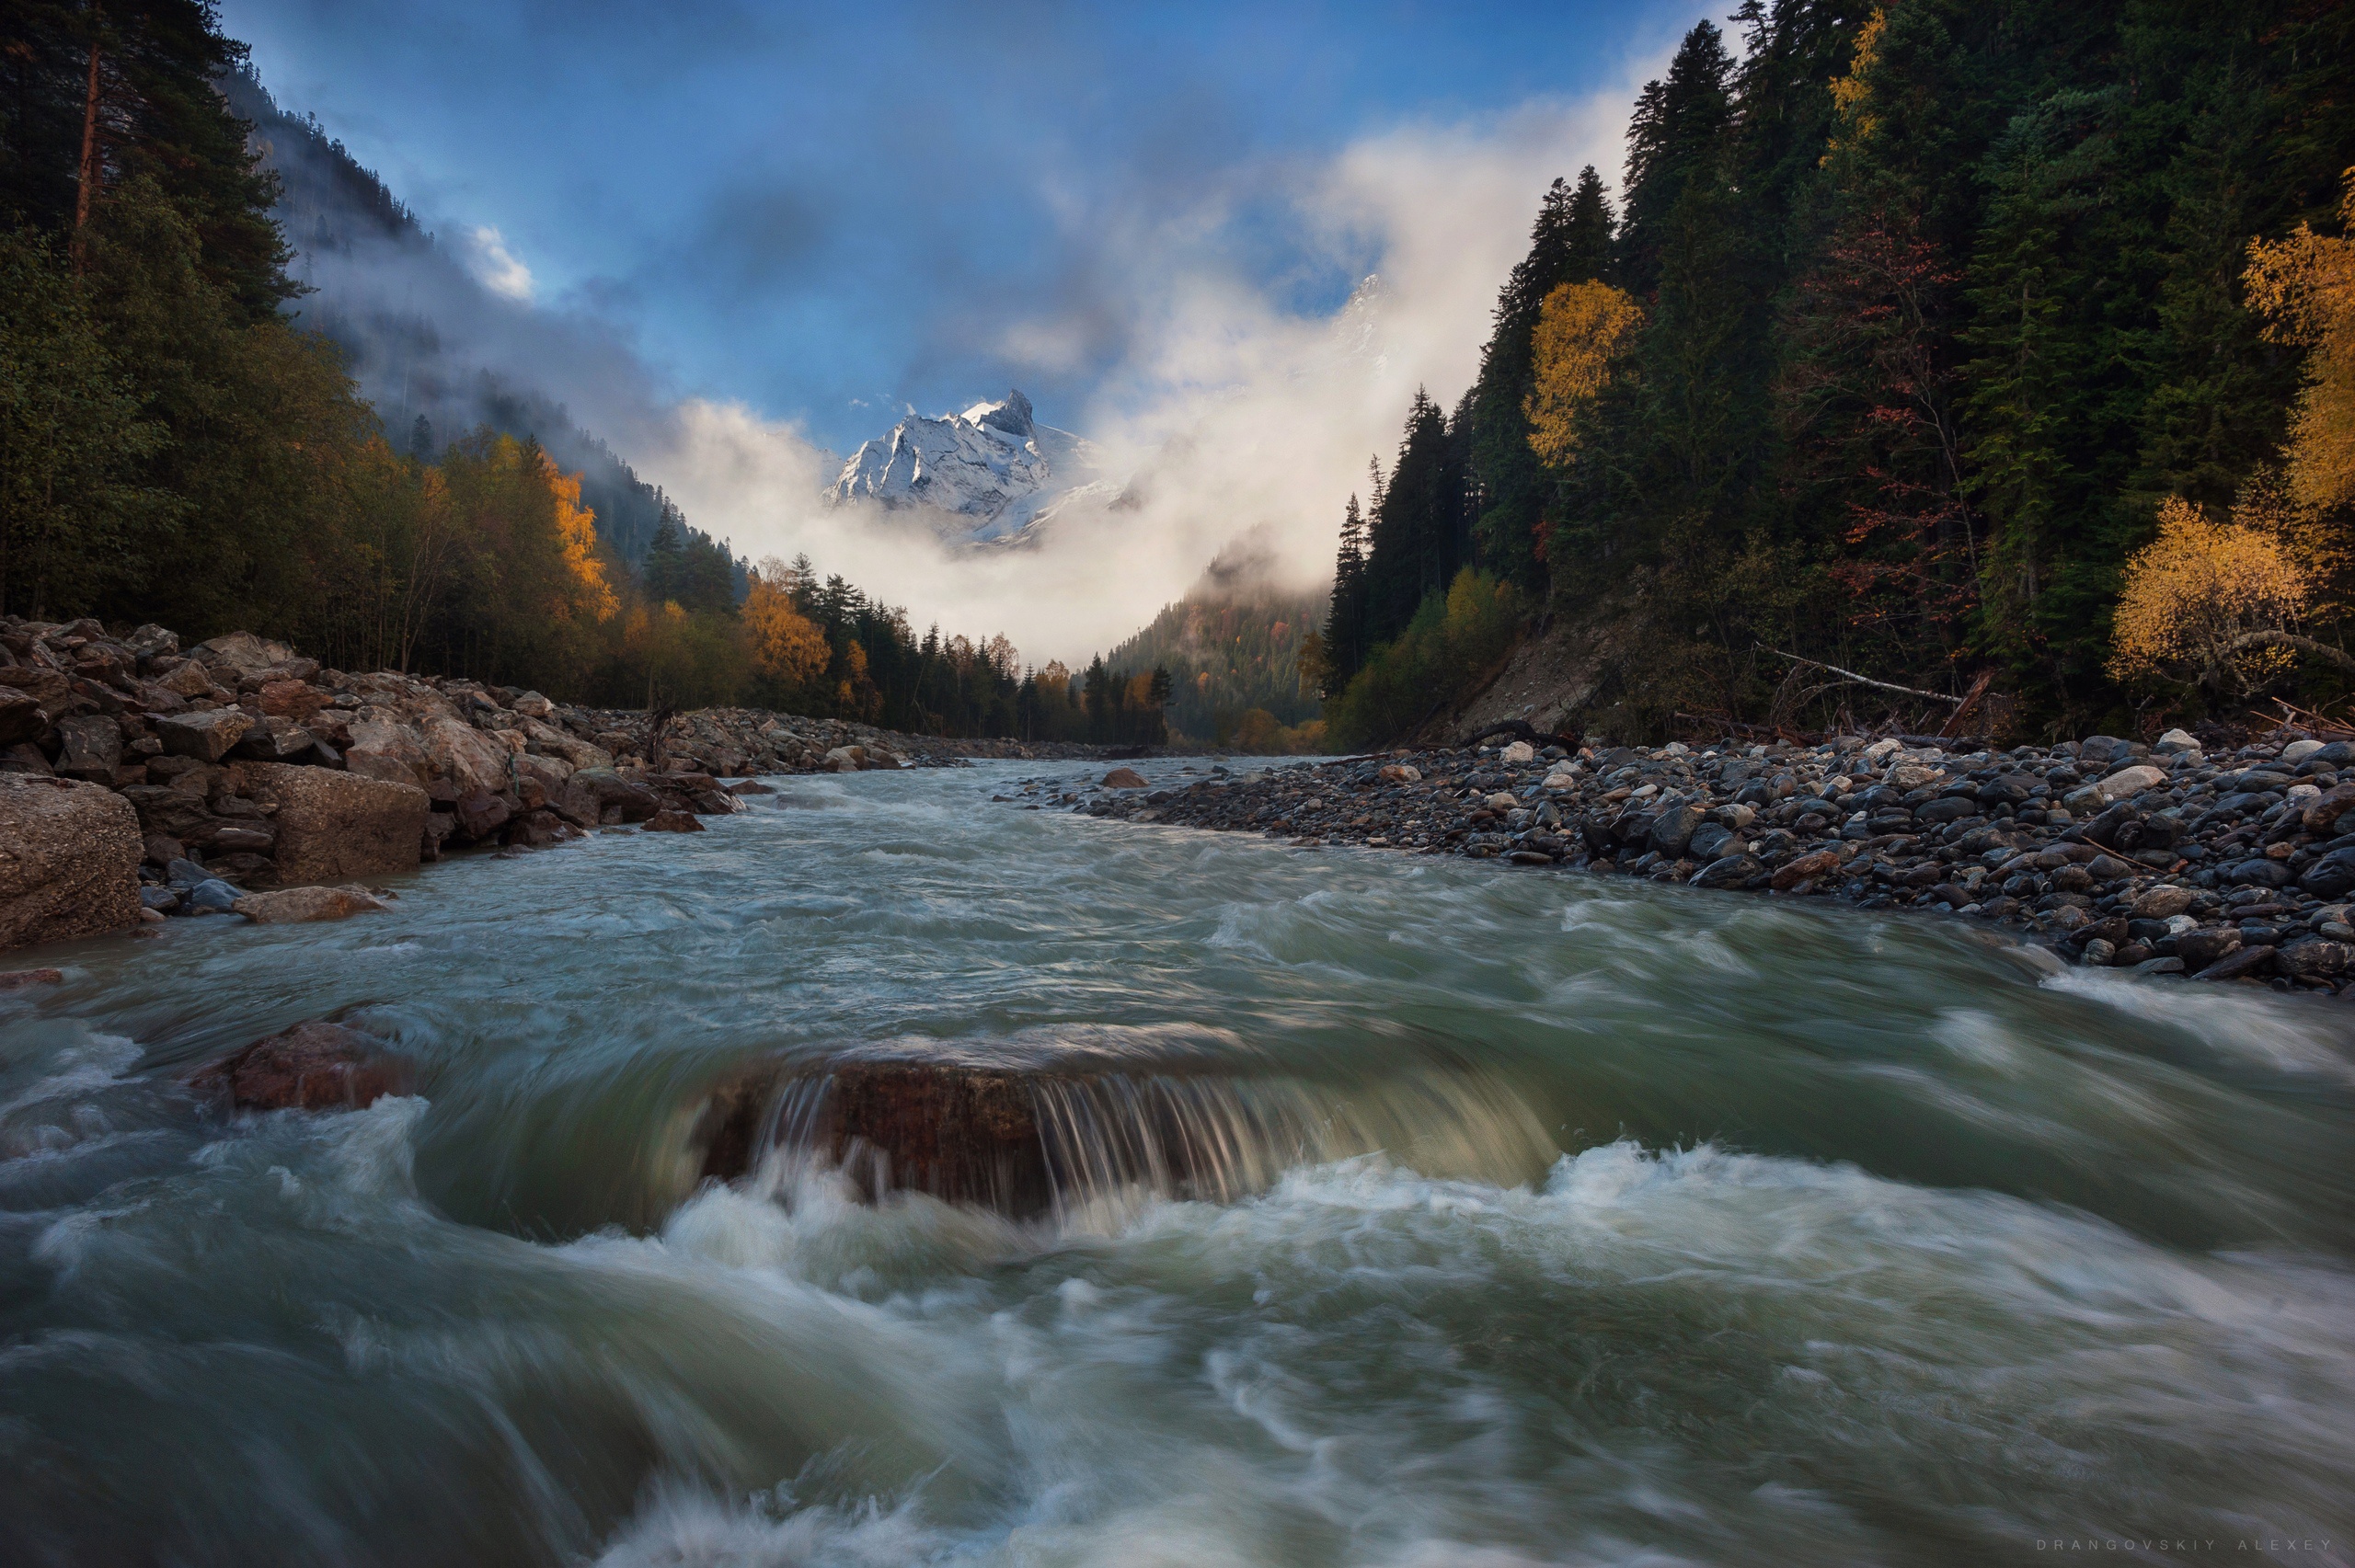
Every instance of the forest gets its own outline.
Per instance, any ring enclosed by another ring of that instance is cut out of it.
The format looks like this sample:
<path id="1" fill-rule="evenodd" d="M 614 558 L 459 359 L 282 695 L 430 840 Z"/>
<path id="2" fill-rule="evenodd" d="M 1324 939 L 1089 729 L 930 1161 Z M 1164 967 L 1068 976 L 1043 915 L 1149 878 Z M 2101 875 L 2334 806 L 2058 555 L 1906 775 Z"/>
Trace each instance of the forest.
<path id="1" fill-rule="evenodd" d="M 2027 738 L 2237 719 L 2275 697 L 2318 707 L 2339 701 L 2355 670 L 2345 646 L 2355 593 L 2355 257 L 2347 235 L 2355 158 L 2355 8 L 2324 0 L 2261 0 L 2220 11 L 2171 0 L 2098 0 L 2065 6 L 2010 0 L 1744 0 L 1734 42 L 1703 21 L 1637 100 L 1616 191 L 1591 167 L 1552 187 L 1499 302 L 1476 381 L 1451 406 L 1419 395 L 1395 459 L 1346 509 L 1330 612 L 1308 657 L 1338 741 L 1361 745 L 1406 732 L 1482 684 L 1519 639 L 1585 629 L 1609 651 L 1580 718 L 1595 733 L 1635 740 L 1736 722 L 1801 727 L 1894 717 Z"/>
<path id="2" fill-rule="evenodd" d="M 476 677 L 572 701 L 652 707 L 751 703 L 925 732 L 1151 744 L 1162 739 L 1166 672 L 1021 669 L 1010 645 L 913 630 L 905 615 L 802 561 L 750 568 L 597 447 L 593 485 L 631 514 L 602 524 L 578 471 L 568 473 L 533 436 L 488 425 L 448 441 L 417 419 L 391 432 L 355 386 L 338 344 L 289 317 L 303 293 L 278 220 L 279 177 L 260 161 L 238 99 L 290 127 L 251 79 L 243 46 L 222 34 L 215 7 L 191 0 L 13 5 L 0 22 L 0 612 L 52 621 L 158 622 L 192 639 L 242 628 L 289 640 L 334 666 Z M 393 219 L 408 215 L 362 171 Z M 564 424 L 569 444 L 594 442 Z"/>

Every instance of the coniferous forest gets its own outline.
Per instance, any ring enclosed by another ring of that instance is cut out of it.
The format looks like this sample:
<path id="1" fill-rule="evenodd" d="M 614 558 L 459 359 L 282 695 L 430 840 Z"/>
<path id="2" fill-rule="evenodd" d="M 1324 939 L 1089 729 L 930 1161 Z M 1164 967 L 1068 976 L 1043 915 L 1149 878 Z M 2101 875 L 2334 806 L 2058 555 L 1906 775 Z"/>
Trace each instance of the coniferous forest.
<path id="1" fill-rule="evenodd" d="M 591 497 L 533 436 L 528 406 L 446 441 L 418 419 L 392 431 L 358 392 L 336 340 L 303 326 L 288 242 L 272 212 L 281 193 L 236 105 L 269 114 L 279 135 L 316 131 L 276 111 L 204 0 L 14 5 L 0 18 L 0 612 L 52 621 L 158 622 L 193 639 L 241 628 L 287 639 L 335 666 L 474 677 L 573 700 L 649 707 L 749 702 L 916 731 L 1150 744 L 1163 736 L 1155 672 L 1023 670 L 1009 644 L 914 630 L 905 614 L 801 562 L 755 572 L 602 451 Z M 374 179 L 351 165 L 342 174 L 380 198 L 387 223 L 410 220 Z M 594 442 L 565 423 L 568 447 Z"/>
<path id="2" fill-rule="evenodd" d="M 2240 716 L 2267 697 L 2330 704 L 2349 685 L 2349 610 L 2355 601 L 2355 265 L 2346 235 L 2355 140 L 2355 8 L 2313 0 L 2266 0 L 2223 10 L 2161 0 L 2051 4 L 1745 0 L 1730 37 L 1704 21 L 1637 99 L 1616 191 L 1591 167 L 1545 194 L 1528 254 L 1503 286 L 1476 383 L 1451 406 L 1419 395 L 1394 461 L 1347 509 L 1331 611 L 1312 656 L 1338 738 L 1361 744 L 1404 732 L 1481 684 L 1520 638 L 1584 629 L 1607 650 L 1580 717 L 1600 734 L 1646 738 L 1727 719 L 1812 727 L 1899 709 L 1958 721 L 1957 733 L 2071 734 Z"/>

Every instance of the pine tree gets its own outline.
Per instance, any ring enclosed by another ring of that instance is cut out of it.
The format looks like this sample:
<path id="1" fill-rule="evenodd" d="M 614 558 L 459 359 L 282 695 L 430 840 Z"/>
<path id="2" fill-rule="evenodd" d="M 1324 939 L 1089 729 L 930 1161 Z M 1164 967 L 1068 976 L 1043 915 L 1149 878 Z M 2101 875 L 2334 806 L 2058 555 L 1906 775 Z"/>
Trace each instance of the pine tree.
<path id="1" fill-rule="evenodd" d="M 1352 493 L 1345 509 L 1332 591 L 1323 632 L 1324 667 L 1319 677 L 1322 689 L 1328 695 L 1338 694 L 1362 665 L 1365 650 L 1365 532 L 1358 498 Z"/>
<path id="2" fill-rule="evenodd" d="M 1546 554 L 1545 506 L 1550 491 L 1545 470 L 1528 445 L 1525 406 L 1532 385 L 1531 343 L 1544 299 L 1560 284 L 1599 279 L 1609 266 L 1613 215 L 1597 172 L 1588 165 L 1574 186 L 1556 179 L 1533 226 L 1531 251 L 1508 280 L 1496 309 L 1495 325 L 1469 399 L 1470 482 L 1479 555 L 1494 570 L 1534 591 L 1543 592 Z"/>
<path id="3" fill-rule="evenodd" d="M 1624 184 L 1624 210 L 1617 247 L 1618 282 L 1640 298 L 1658 287 L 1668 223 L 1689 186 L 1707 174 L 1723 152 L 1722 139 L 1733 118 L 1729 88 L 1734 65 L 1717 27 L 1706 20 L 1697 23 L 1683 40 L 1665 78 L 1645 84 L 1630 122 L 1628 155 Z"/>

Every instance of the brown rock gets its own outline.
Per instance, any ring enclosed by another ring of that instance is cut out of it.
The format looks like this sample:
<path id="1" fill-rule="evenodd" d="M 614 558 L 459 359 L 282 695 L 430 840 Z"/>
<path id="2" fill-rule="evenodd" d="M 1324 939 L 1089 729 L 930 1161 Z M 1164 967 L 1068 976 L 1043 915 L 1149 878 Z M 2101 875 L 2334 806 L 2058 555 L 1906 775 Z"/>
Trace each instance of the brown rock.
<path id="1" fill-rule="evenodd" d="M 1017 1218 L 1039 1214 L 1051 1207 L 1053 1188 L 1028 1071 L 948 1063 L 854 1060 L 836 1064 L 828 1074 L 820 1126 L 810 1129 L 812 1151 L 839 1162 L 867 1151 L 881 1157 L 872 1173 L 878 1186 L 926 1193 L 944 1201 L 982 1204 Z M 810 1079 L 771 1069 L 757 1069 L 714 1092 L 691 1137 L 704 1151 L 703 1175 L 723 1181 L 747 1173 L 764 1151 L 759 1143 L 778 1096 Z"/>
<path id="2" fill-rule="evenodd" d="M 685 832 L 700 832 L 706 830 L 702 823 L 691 813 L 664 808 L 645 822 L 644 830 L 648 831 Z"/>
<path id="3" fill-rule="evenodd" d="M 2193 901 L 2194 892 L 2191 888 L 2170 884 L 2158 884 L 2145 888 L 2135 899 L 2131 907 L 2132 916 L 2137 919 L 2165 920 L 2184 912 Z"/>
<path id="4" fill-rule="evenodd" d="M 232 750 L 236 758 L 268 761 L 291 761 L 310 752 L 314 744 L 314 736 L 293 720 L 281 716 L 266 715 L 246 734 Z"/>
<path id="5" fill-rule="evenodd" d="M 1776 890 L 1788 890 L 1801 882 L 1821 878 L 1835 873 L 1844 863 L 1836 851 L 1823 850 L 1798 857 L 1775 871 L 1769 885 Z"/>
<path id="6" fill-rule="evenodd" d="M 1146 780 L 1132 769 L 1122 767 L 1112 770 L 1100 781 L 1104 786 L 1119 789 L 1132 789 L 1146 787 Z"/>
<path id="7" fill-rule="evenodd" d="M 168 754 L 189 757 L 206 762 L 218 762 L 253 727 L 253 719 L 241 709 L 224 707 L 203 712 L 159 716 L 155 722 L 157 735 Z"/>
<path id="8" fill-rule="evenodd" d="M 2256 976 L 2271 967 L 2277 951 L 2272 945 L 2237 946 L 2234 949 L 2192 974 L 2195 979 L 2223 980 Z"/>
<path id="9" fill-rule="evenodd" d="M 2186 933 L 2177 939 L 2177 955 L 2183 960 L 2188 970 L 2201 972 L 2241 948 L 2238 932 L 2227 930 L 2199 930 Z"/>
<path id="10" fill-rule="evenodd" d="M 129 928 L 140 922 L 137 870 L 143 850 L 137 816 L 129 801 L 98 784 L 11 773 L 0 775 L 0 949 L 89 936 Z"/>
<path id="11" fill-rule="evenodd" d="M 2334 786 L 2308 804 L 2302 814 L 2303 824 L 2308 831 L 2322 834 L 2331 833 L 2339 818 L 2355 807 L 2355 780 Z"/>
<path id="12" fill-rule="evenodd" d="M 332 696 L 303 681 L 279 680 L 264 682 L 258 694 L 258 700 L 264 715 L 288 718 L 301 725 L 329 704 Z"/>
<path id="13" fill-rule="evenodd" d="M 387 782 L 423 785 L 431 776 L 431 766 L 414 729 L 379 714 L 349 725 L 349 743 L 342 748 L 348 772 Z"/>
<path id="14" fill-rule="evenodd" d="M 0 690 L 0 748 L 34 740 L 48 726 L 49 715 L 31 695 L 13 690 Z"/>
<path id="15" fill-rule="evenodd" d="M 507 829 L 504 836 L 506 843 L 530 848 L 538 848 L 582 837 L 580 829 L 566 821 L 554 812 L 544 808 L 527 811 L 516 818 Z"/>
<path id="16" fill-rule="evenodd" d="M 190 699 L 213 696 L 216 689 L 211 676 L 201 663 L 190 658 L 152 682 L 155 686 L 178 698 Z"/>
<path id="17" fill-rule="evenodd" d="M 413 1076 L 408 1062 L 384 1053 L 376 1038 L 339 1024 L 312 1021 L 299 1024 L 197 1070 L 185 1081 L 199 1095 L 236 1108 L 256 1110 L 363 1108 L 384 1095 L 409 1093 Z"/>
<path id="18" fill-rule="evenodd" d="M 460 795 L 454 804 L 454 815 L 459 830 L 470 839 L 487 842 L 512 818 L 513 809 L 505 798 L 480 788 L 472 788 Z"/>
<path id="19" fill-rule="evenodd" d="M 22 664 L 0 668 L 0 686 L 16 690 L 52 715 L 63 711 L 73 694 L 70 678 L 59 671 L 40 665 Z"/>
<path id="20" fill-rule="evenodd" d="M 415 869 L 430 806 L 426 793 L 416 786 L 327 769 L 268 762 L 240 762 L 232 771 L 239 791 L 259 804 L 274 807 L 275 863 L 278 880 L 284 885 L 334 883 Z"/>
<path id="21" fill-rule="evenodd" d="M 210 639 L 199 646 L 213 661 L 240 672 L 258 672 L 287 662 L 294 658 L 293 650 L 285 644 L 262 638 L 249 632 L 238 631 Z"/>
<path id="22" fill-rule="evenodd" d="M 104 715 L 86 715 L 60 719 L 56 727 L 61 750 L 53 770 L 60 775 L 110 784 L 122 759 L 124 737 L 118 720 Z"/>
<path id="23" fill-rule="evenodd" d="M 38 968 L 0 973 L 0 992 L 8 992 L 38 986 L 62 983 L 63 977 L 62 970 L 54 968 Z"/>
<path id="24" fill-rule="evenodd" d="M 361 912 L 380 912 L 389 908 L 362 886 L 350 885 L 342 887 L 311 886 L 247 895 L 233 902 L 232 910 L 259 923 L 298 923 L 340 920 Z"/>

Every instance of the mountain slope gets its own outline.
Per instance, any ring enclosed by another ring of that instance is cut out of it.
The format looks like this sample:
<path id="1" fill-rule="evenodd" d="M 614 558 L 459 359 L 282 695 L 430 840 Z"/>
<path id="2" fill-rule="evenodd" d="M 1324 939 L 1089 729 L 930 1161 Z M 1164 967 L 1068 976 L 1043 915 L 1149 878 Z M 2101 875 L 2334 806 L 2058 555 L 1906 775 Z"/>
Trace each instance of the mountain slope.
<path id="1" fill-rule="evenodd" d="M 532 359 L 534 324 L 527 308 L 493 296 L 382 182 L 316 123 L 283 110 L 255 76 L 239 71 L 217 82 L 236 114 L 250 122 L 262 166 L 279 177 L 282 195 L 274 212 L 298 258 L 291 270 L 313 291 L 294 304 L 301 322 L 334 341 L 396 447 L 428 455 L 479 425 L 539 441 L 560 467 L 582 475 L 582 502 L 595 512 L 600 535 L 635 567 L 667 518 L 675 531 L 709 544 L 659 488 L 648 484 L 597 435 L 580 426 L 560 399 L 495 370 L 477 349 L 485 343 L 516 344 Z M 549 350 L 580 359 L 582 349 L 550 332 Z"/>
<path id="2" fill-rule="evenodd" d="M 1173 733 L 1191 741 L 1226 741 L 1250 709 L 1264 710 L 1281 725 L 1294 727 L 1317 716 L 1316 696 L 1303 692 L 1297 664 L 1303 642 L 1324 617 L 1325 591 L 1281 589 L 1268 574 L 1273 556 L 1246 545 L 1223 552 L 1182 599 L 1165 607 L 1153 622 L 1105 656 L 1108 667 L 1126 672 L 1165 667 L 1172 675 L 1172 696 L 1167 714 Z"/>

